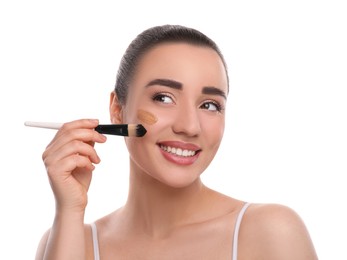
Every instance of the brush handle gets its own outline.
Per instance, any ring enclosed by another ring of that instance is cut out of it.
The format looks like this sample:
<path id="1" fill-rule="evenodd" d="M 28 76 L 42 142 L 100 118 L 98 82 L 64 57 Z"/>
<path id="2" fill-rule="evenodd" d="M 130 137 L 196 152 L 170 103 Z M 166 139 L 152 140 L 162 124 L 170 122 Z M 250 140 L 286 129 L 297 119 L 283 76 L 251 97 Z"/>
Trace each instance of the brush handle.
<path id="1" fill-rule="evenodd" d="M 25 127 L 26 126 L 33 127 L 43 128 L 52 129 L 56 129 L 56 130 L 60 129 L 63 124 L 61 123 L 45 122 L 39 122 L 28 121 L 24 122 Z"/>
<path id="2" fill-rule="evenodd" d="M 116 135 L 121 136 L 128 136 L 129 134 L 128 128 L 129 124 L 105 124 L 103 125 L 99 125 L 94 129 L 98 132 L 102 134 Z M 25 126 L 36 127 L 40 128 L 53 129 L 57 130 L 60 129 L 63 124 L 62 123 L 46 122 L 40 122 L 26 121 L 24 124 Z"/>

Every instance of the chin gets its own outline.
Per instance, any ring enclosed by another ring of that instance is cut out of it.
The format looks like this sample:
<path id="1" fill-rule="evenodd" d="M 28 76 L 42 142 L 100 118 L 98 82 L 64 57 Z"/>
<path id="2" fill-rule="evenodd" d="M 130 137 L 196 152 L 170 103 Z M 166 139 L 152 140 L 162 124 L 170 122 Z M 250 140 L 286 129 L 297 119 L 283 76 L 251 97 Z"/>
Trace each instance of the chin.
<path id="1" fill-rule="evenodd" d="M 171 188 L 180 189 L 189 187 L 196 184 L 196 183 L 200 183 L 200 175 L 196 174 L 194 174 L 190 171 L 191 172 L 184 172 L 186 171 L 180 172 L 177 171 L 173 173 L 168 172 L 165 176 L 160 176 L 152 177 L 162 184 Z"/>

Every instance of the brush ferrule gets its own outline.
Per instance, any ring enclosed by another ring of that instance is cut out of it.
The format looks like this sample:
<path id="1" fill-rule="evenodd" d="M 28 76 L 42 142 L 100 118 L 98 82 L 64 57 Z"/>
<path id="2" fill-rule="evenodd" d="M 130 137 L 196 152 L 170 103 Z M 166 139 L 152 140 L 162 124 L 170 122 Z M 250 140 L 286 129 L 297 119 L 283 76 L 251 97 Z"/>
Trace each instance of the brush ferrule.
<path id="1" fill-rule="evenodd" d="M 112 124 L 110 125 L 99 125 L 94 129 L 98 132 L 102 134 L 117 135 L 123 136 L 127 136 L 129 135 L 128 130 L 128 124 Z"/>

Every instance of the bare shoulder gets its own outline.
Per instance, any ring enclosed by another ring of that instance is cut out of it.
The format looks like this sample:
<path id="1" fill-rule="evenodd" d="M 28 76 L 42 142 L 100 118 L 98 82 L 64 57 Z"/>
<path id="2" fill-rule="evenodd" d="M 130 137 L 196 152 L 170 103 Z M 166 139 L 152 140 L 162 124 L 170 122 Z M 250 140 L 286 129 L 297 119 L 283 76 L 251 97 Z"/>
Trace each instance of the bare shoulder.
<path id="1" fill-rule="evenodd" d="M 45 251 L 48 239 L 48 238 L 50 234 L 51 229 L 48 229 L 43 235 L 40 241 L 37 249 L 35 258 L 36 260 L 40 260 L 44 258 Z"/>
<path id="2" fill-rule="evenodd" d="M 92 227 L 91 225 L 93 224 L 85 224 L 84 226 L 85 236 L 86 254 L 86 260 L 91 259 L 93 259 L 94 253 L 93 242 Z"/>
<path id="3" fill-rule="evenodd" d="M 51 231 L 51 228 L 49 228 L 42 236 L 42 237 L 38 245 L 35 258 L 36 260 L 40 260 L 44 259 L 44 257 L 47 246 Z M 85 224 L 84 227 L 85 233 L 86 251 L 87 255 L 87 259 L 94 259 L 92 258 L 93 254 L 93 245 L 92 236 L 91 225 L 89 224 Z"/>
<path id="4" fill-rule="evenodd" d="M 252 204 L 247 210 L 242 221 L 239 237 L 239 249 L 240 259 L 296 259 L 311 260 L 318 259 L 313 246 L 310 236 L 304 223 L 298 214 L 292 209 L 286 206 L 275 204 Z"/>

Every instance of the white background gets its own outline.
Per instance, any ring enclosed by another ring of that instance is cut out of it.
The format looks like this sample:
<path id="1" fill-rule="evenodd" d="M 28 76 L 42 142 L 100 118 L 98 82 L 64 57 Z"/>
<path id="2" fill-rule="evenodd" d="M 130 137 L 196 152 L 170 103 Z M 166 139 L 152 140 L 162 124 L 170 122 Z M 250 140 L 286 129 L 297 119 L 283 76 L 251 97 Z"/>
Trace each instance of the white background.
<path id="1" fill-rule="evenodd" d="M 54 213 L 54 201 L 41 159 L 42 152 L 53 136 L 55 131 L 23 127 L 24 120 L 56 121 L 61 122 L 84 117 L 98 118 L 104 123 L 109 123 L 108 110 L 109 94 L 113 87 L 120 58 L 128 44 L 138 33 L 150 26 L 169 23 L 191 26 L 203 31 L 219 44 L 229 65 L 231 85 L 227 111 L 227 123 L 224 142 L 215 160 L 202 177 L 207 185 L 236 198 L 254 202 L 271 202 L 285 204 L 297 211 L 308 227 L 320 259 L 347 259 L 346 242 L 347 223 L 346 203 L 347 193 L 345 177 L 347 173 L 347 72 L 347 9 L 344 1 L 297 0 L 287 1 L 213 1 L 127 1 L 0 1 L 1 46 L 0 50 L 1 162 L 0 188 L 1 224 L 1 259 L 33 259 L 39 239 L 52 222 Z M 102 162 L 96 169 L 90 191 L 86 222 L 90 222 L 121 206 L 127 196 L 127 152 L 121 137 L 110 137 L 106 144 L 96 146 Z"/>

